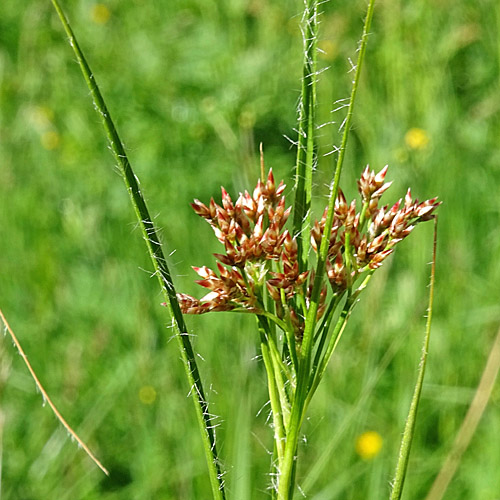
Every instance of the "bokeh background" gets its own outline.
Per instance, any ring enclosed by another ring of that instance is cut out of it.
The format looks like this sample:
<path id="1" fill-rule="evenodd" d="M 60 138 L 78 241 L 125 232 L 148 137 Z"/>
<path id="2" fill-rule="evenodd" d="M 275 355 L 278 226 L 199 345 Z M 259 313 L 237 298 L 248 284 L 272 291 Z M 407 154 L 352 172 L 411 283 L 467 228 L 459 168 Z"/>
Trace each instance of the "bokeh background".
<path id="1" fill-rule="evenodd" d="M 107 479 L 68 437 L 41 398 L 8 337 L 0 343 L 1 490 L 5 499 L 202 499 L 210 497 L 202 449 L 181 363 L 155 279 L 131 208 L 79 70 L 49 1 L 0 1 L 0 304 L 42 381 L 65 417 L 112 472 Z M 430 357 L 404 498 L 423 499 L 449 450 L 473 396 L 500 320 L 500 195 L 500 4 L 492 0 L 379 0 L 376 9 L 342 184 L 349 197 L 356 195 L 355 180 L 367 163 L 377 170 L 389 163 L 389 178 L 395 180 L 385 199 L 392 203 L 410 187 L 419 200 L 438 195 L 445 202 L 440 209 L 436 299 Z M 263 141 L 267 163 L 291 188 L 295 151 L 285 136 L 294 139 L 301 70 L 300 1 L 241 0 L 67 1 L 62 2 L 104 94 L 164 239 L 177 289 L 200 296 L 190 265 L 212 265 L 219 246 L 209 227 L 190 210 L 190 200 L 219 198 L 221 184 L 232 194 L 253 186 L 258 174 L 258 143 Z M 314 500 L 387 498 L 400 439 L 415 379 L 424 330 L 431 256 L 432 224 L 421 225 L 378 272 L 354 314 L 305 425 L 298 478 L 305 495 Z M 238 500 L 268 498 L 271 439 L 264 372 L 258 360 L 258 340 L 252 318 L 219 313 L 188 319 L 214 415 L 219 415 L 218 444 L 225 465 L 228 497 Z M 338 126 L 345 110 L 332 113 L 336 100 L 348 97 L 353 73 L 348 73 L 361 31 L 366 1 L 333 1 L 323 4 L 319 65 L 329 69 L 320 76 L 318 116 L 321 123 L 337 122 L 319 129 L 315 206 L 320 215 L 334 158 L 326 155 L 339 141 Z M 500 389 L 497 385 L 476 433 L 445 498 L 479 500 L 499 498 Z"/>

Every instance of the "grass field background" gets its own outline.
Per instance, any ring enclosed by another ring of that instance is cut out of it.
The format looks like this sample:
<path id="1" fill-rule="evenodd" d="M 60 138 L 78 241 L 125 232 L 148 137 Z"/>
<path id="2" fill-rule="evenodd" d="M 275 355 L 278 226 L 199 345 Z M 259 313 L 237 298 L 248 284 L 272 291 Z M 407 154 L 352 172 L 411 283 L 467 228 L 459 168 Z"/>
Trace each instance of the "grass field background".
<path id="1" fill-rule="evenodd" d="M 112 472 L 107 479 L 67 436 L 35 390 L 34 383 L 7 336 L 0 343 L 1 483 L 3 498 L 24 500 L 67 499 L 210 499 L 208 479 L 189 392 L 169 323 L 122 180 L 118 175 L 78 67 L 49 1 L 0 1 L 0 305 L 19 338 L 41 380 L 68 421 Z M 341 185 L 350 198 L 356 194 L 355 180 L 367 163 L 377 170 L 389 163 L 388 178 L 395 180 L 385 199 L 393 203 L 411 185 L 413 195 L 422 200 L 437 195 L 445 202 L 440 210 L 435 311 L 428 368 L 404 499 L 423 499 L 451 446 L 473 395 L 499 323 L 500 243 L 500 3 L 489 0 L 475 2 L 443 0 L 378 1 Z M 63 3 L 115 120 L 163 238 L 177 289 L 200 297 L 190 265 L 212 265 L 219 246 L 208 225 L 190 210 L 191 199 L 220 199 L 221 184 L 233 195 L 254 185 L 258 174 L 258 143 L 263 141 L 267 163 L 291 188 L 295 151 L 284 136 L 294 138 L 301 69 L 300 1 L 234 0 L 109 1 L 102 4 L 78 0 Z M 386 499 L 417 369 L 424 331 L 431 257 L 432 224 L 421 225 L 380 270 L 355 311 L 305 425 L 298 478 L 308 499 Z M 258 339 L 252 318 L 218 313 L 188 319 L 214 415 L 219 415 L 218 444 L 225 465 L 228 497 L 237 500 L 268 498 L 271 437 L 263 366 L 257 361 Z M 338 142 L 342 111 L 331 113 L 337 99 L 348 97 L 352 75 L 348 73 L 361 32 L 365 1 L 323 3 L 319 66 L 331 68 L 320 76 L 318 117 L 321 122 L 337 122 L 318 131 L 319 158 L 314 205 L 320 216 L 333 166 L 333 156 L 324 156 Z M 498 383 L 476 434 L 445 497 L 454 500 L 498 500 L 500 493 L 500 407 Z M 383 437 L 382 451 L 372 460 L 363 460 L 355 451 L 356 437 L 370 429 Z"/>

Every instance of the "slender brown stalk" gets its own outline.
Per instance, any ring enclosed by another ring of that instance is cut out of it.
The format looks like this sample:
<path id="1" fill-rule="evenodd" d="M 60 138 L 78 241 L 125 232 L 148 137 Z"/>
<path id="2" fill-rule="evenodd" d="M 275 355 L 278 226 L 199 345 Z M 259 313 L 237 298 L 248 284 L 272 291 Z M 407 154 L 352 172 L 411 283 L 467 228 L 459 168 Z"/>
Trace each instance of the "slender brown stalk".
<path id="1" fill-rule="evenodd" d="M 493 389 L 496 378 L 500 369 L 500 329 L 499 329 L 494 341 L 484 370 L 473 400 L 456 437 L 451 450 L 445 461 L 425 500 L 441 500 L 446 492 L 448 486 L 457 470 L 463 455 L 470 443 L 485 410 Z"/>
<path id="2" fill-rule="evenodd" d="M 56 417 L 70 435 L 95 463 L 106 475 L 110 475 L 108 471 L 96 457 L 89 448 L 70 426 L 58 410 L 39 380 L 18 340 L 6 319 L 1 309 L 0 310 L 0 318 L 3 323 L 13 342 L 29 371 L 34 381 L 37 388 L 41 394 L 44 402 L 46 401 Z"/>

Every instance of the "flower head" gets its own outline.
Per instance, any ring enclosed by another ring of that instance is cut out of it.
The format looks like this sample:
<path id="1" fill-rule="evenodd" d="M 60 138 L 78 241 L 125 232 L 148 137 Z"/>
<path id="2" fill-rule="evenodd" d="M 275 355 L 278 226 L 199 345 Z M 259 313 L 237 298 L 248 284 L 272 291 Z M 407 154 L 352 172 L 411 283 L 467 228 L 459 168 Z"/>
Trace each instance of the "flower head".
<path id="1" fill-rule="evenodd" d="M 386 205 L 379 208 L 379 201 L 383 193 L 390 187 L 391 183 L 384 183 L 387 170 L 387 166 L 377 173 L 367 166 L 357 184 L 362 204 L 360 211 L 356 211 L 355 200 L 348 206 L 344 194 L 339 190 L 335 206 L 334 220 L 331 232 L 326 266 L 328 279 L 334 290 L 344 289 L 366 271 L 377 269 L 389 255 L 393 253 L 395 245 L 408 236 L 419 222 L 432 219 L 436 208 L 441 204 L 435 198 L 421 202 L 413 199 L 409 188 L 404 200 L 401 199 L 390 207 Z M 324 231 L 326 220 L 326 209 L 321 220 L 315 222 L 311 234 L 311 242 L 313 249 L 317 251 Z"/>
<path id="2" fill-rule="evenodd" d="M 281 303 L 290 301 L 307 280 L 308 272 L 299 272 L 297 244 L 288 231 L 283 228 L 290 214 L 291 208 L 287 208 L 284 193 L 285 186 L 282 181 L 277 187 L 271 168 L 265 182 L 259 180 L 251 195 L 245 190 L 234 203 L 226 190 L 222 187 L 222 202 L 219 206 L 212 198 L 208 206 L 198 200 L 194 200 L 192 206 L 195 212 L 210 224 L 217 238 L 224 246 L 225 252 L 214 254 L 217 260 L 217 272 L 205 267 L 193 269 L 203 278 L 196 282 L 211 291 L 200 300 L 185 294 L 177 294 L 183 313 L 200 314 L 211 311 L 222 311 L 237 310 L 258 313 L 264 311 L 264 294 L 267 293 L 278 304 L 279 316 L 286 316 Z"/>
<path id="3" fill-rule="evenodd" d="M 378 432 L 374 431 L 367 431 L 358 436 L 355 447 L 357 453 L 361 458 L 365 460 L 369 460 L 373 458 L 379 454 L 382 448 L 383 444 L 383 440 L 381 436 Z"/>
<path id="4" fill-rule="evenodd" d="M 245 191 L 234 202 L 223 186 L 220 206 L 212 198 L 208 206 L 196 199 L 192 204 L 194 211 L 208 222 L 224 248 L 224 252 L 214 254 L 218 261 L 216 271 L 206 267 L 192 267 L 201 279 L 195 282 L 209 291 L 201 300 L 186 294 L 177 295 L 183 313 L 200 314 L 212 311 L 228 311 L 235 310 L 263 315 L 270 314 L 279 321 L 293 328 L 296 338 L 300 341 L 304 327 L 304 320 L 313 290 L 314 274 L 312 270 L 300 270 L 297 241 L 285 227 L 292 207 L 286 207 L 284 182 L 276 183 L 271 169 L 265 181 L 259 179 L 252 193 Z M 392 182 L 385 182 L 387 166 L 377 173 L 367 166 L 358 182 L 361 203 L 359 209 L 354 199 L 349 205 L 343 193 L 340 189 L 335 202 L 333 224 L 329 235 L 327 260 L 325 264 L 326 277 L 334 295 L 340 296 L 348 289 L 352 288 L 360 276 L 377 269 L 394 250 L 395 245 L 407 237 L 419 222 L 432 219 L 439 203 L 436 198 L 421 202 L 412 199 L 411 192 L 391 206 L 378 207 L 380 199 Z M 317 252 L 322 240 L 327 218 L 328 206 L 319 220 L 314 222 L 310 232 L 312 249 Z M 325 284 L 320 293 L 317 315 L 318 319 L 325 313 L 328 290 Z"/>

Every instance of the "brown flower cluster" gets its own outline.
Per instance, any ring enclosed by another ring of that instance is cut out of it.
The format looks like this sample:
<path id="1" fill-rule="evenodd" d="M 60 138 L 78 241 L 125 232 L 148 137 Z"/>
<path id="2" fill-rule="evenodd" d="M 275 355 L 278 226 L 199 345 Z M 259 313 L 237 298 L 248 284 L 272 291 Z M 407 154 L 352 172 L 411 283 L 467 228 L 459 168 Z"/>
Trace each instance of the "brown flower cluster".
<path id="1" fill-rule="evenodd" d="M 333 227 L 331 231 L 326 265 L 328 278 L 334 290 L 344 290 L 353 284 L 357 277 L 366 271 L 377 269 L 394 250 L 395 245 L 408 236 L 419 222 L 432 219 L 436 208 L 440 205 L 436 198 L 424 201 L 412 200 L 410 188 L 405 197 L 391 207 L 387 205 L 379 208 L 379 199 L 392 183 L 384 183 L 387 170 L 387 165 L 377 174 L 367 166 L 358 182 L 358 190 L 361 196 L 361 212 L 356 212 L 356 199 L 349 206 L 344 195 L 340 189 L 335 204 Z M 316 222 L 311 232 L 312 247 L 317 251 L 324 231 L 327 212 L 325 209 L 322 219 Z"/>
<path id="2" fill-rule="evenodd" d="M 225 254 L 214 254 L 218 260 L 216 272 L 204 266 L 192 268 L 202 278 L 196 282 L 210 291 L 200 300 L 186 294 L 177 294 L 182 312 L 190 314 L 201 314 L 206 312 L 238 310 L 263 314 L 266 303 L 264 299 L 266 292 L 275 303 L 271 314 L 290 322 L 299 338 L 303 327 L 303 317 L 294 310 L 296 294 L 303 296 L 302 304 L 308 305 L 314 279 L 314 272 L 299 272 L 297 243 L 288 230 L 283 230 L 292 208 L 286 208 L 283 181 L 277 187 L 271 169 L 266 181 L 259 180 L 252 194 L 245 191 L 235 203 L 222 187 L 222 205 L 218 205 L 212 198 L 208 206 L 196 199 L 192 205 L 195 212 L 209 223 L 225 249 Z M 333 225 L 330 234 L 326 272 L 333 292 L 339 294 L 350 288 L 361 274 L 378 268 L 394 250 L 395 245 L 409 235 L 417 223 L 433 218 L 435 209 L 441 203 L 435 198 L 420 203 L 412 199 L 410 189 L 405 197 L 392 206 L 379 207 L 379 199 L 392 183 L 384 183 L 387 167 L 376 173 L 367 166 L 357 184 L 361 198 L 361 209 L 357 212 L 355 199 L 348 205 L 345 196 L 339 191 L 335 204 Z M 327 208 L 321 220 L 315 222 L 311 230 L 311 246 L 317 253 L 326 224 Z M 326 285 L 321 292 L 318 318 L 324 313 L 327 291 Z"/>
<path id="3" fill-rule="evenodd" d="M 211 291 L 200 300 L 185 294 L 177 294 L 183 313 L 200 314 L 211 311 L 227 311 L 237 309 L 258 313 L 263 311 L 263 294 L 266 289 L 272 299 L 281 304 L 282 295 L 285 301 L 290 300 L 306 281 L 308 272 L 299 273 L 297 250 L 297 244 L 288 231 L 283 229 L 292 208 L 285 208 L 285 198 L 283 194 L 285 187 L 282 181 L 277 187 L 271 169 L 265 182 L 259 180 L 251 196 L 246 190 L 234 203 L 226 190 L 222 187 L 222 206 L 211 200 L 208 206 L 196 199 L 192 205 L 195 212 L 210 224 L 219 240 L 225 246 L 225 254 L 216 254 L 218 274 L 207 267 L 193 268 L 201 278 L 197 283 Z"/>

